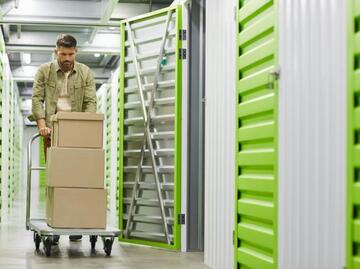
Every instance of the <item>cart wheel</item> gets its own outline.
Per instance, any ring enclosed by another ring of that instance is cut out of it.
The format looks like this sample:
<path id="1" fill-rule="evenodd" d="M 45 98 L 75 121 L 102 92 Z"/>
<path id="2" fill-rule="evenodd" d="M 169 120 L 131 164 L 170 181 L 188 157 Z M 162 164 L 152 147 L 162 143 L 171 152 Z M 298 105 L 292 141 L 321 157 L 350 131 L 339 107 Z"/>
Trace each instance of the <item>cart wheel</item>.
<path id="1" fill-rule="evenodd" d="M 51 255 L 51 251 L 52 241 L 50 238 L 46 238 L 46 240 L 44 242 L 44 250 L 47 257 L 49 257 Z"/>
<path id="2" fill-rule="evenodd" d="M 111 255 L 113 240 L 109 239 L 106 239 L 104 242 L 104 250 L 107 256 L 110 256 Z"/>
<path id="3" fill-rule="evenodd" d="M 40 245 L 41 241 L 41 239 L 40 235 L 38 235 L 35 231 L 34 233 L 34 241 L 36 250 L 39 250 Z"/>
<path id="4" fill-rule="evenodd" d="M 96 245 L 97 240 L 97 236 L 96 235 L 94 236 L 90 236 L 91 249 L 94 250 Z"/>

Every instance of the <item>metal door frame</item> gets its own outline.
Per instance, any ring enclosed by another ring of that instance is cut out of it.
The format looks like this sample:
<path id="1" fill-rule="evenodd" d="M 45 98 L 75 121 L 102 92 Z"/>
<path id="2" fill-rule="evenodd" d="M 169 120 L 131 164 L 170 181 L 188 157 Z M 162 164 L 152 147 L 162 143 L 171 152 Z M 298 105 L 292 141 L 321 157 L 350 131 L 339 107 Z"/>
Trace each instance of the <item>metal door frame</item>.
<path id="1" fill-rule="evenodd" d="M 178 216 L 181 212 L 181 130 L 181 120 L 182 74 L 182 64 L 179 58 L 179 51 L 182 47 L 182 42 L 178 35 L 182 25 L 182 6 L 180 5 L 175 6 L 159 10 L 140 16 L 122 21 L 120 26 L 121 46 L 121 55 L 125 55 L 125 31 L 126 23 L 137 21 L 143 21 L 149 19 L 155 18 L 170 11 L 176 12 L 176 49 L 175 53 L 176 61 L 176 68 L 175 73 L 176 77 L 175 90 L 175 130 L 174 151 L 175 149 L 174 162 L 175 169 L 174 172 L 174 217 Z M 123 188 L 123 148 L 124 144 L 123 139 L 124 135 L 122 126 L 124 126 L 124 95 L 125 85 L 123 77 L 125 76 L 125 57 L 121 57 L 119 83 L 119 165 L 119 226 L 120 230 L 124 230 L 123 223 L 123 215 L 124 215 L 122 206 Z M 165 243 L 136 239 L 125 239 L 122 233 L 119 238 L 120 241 L 125 242 L 150 246 L 179 250 L 181 246 L 181 225 L 176 221 L 174 221 L 174 243 L 171 245 Z"/>

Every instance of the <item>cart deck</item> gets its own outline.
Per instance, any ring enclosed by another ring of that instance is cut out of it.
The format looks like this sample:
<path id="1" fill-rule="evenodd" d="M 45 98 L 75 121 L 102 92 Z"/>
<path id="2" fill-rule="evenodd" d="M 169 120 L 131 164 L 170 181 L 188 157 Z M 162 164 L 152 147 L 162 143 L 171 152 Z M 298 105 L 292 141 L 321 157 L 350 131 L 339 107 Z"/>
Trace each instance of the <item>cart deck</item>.
<path id="1" fill-rule="evenodd" d="M 30 230 L 35 232 L 42 236 L 68 235 L 79 235 L 90 236 L 113 237 L 118 237 L 120 233 L 119 229 L 108 227 L 105 229 L 63 229 L 53 228 L 47 225 L 46 220 L 44 219 L 30 219 L 29 226 Z"/>

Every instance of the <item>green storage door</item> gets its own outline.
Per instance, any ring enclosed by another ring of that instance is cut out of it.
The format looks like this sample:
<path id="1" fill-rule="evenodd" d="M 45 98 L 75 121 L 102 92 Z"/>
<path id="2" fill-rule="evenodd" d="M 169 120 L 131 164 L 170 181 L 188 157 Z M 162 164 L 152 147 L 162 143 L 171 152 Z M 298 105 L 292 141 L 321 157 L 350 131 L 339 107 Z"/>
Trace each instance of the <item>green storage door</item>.
<path id="1" fill-rule="evenodd" d="M 348 214 L 347 237 L 347 267 L 350 269 L 360 268 L 360 2 L 357 0 L 349 0 L 349 9 L 348 7 L 349 21 L 348 26 L 349 42 L 348 46 L 349 50 L 349 66 L 348 75 L 349 79 L 348 104 L 348 159 Z"/>
<path id="2" fill-rule="evenodd" d="M 267 0 L 240 0 L 238 14 L 238 33 L 237 40 L 238 44 L 237 73 L 237 136 L 236 207 L 235 246 L 235 268 L 255 268 L 260 269 L 277 268 L 277 171 L 278 167 L 277 160 L 277 107 L 278 97 L 276 69 L 277 65 L 277 5 L 275 1 Z"/>
<path id="3" fill-rule="evenodd" d="M 119 207 L 119 228 L 124 231 L 119 240 L 123 241 L 174 249 L 180 249 L 180 228 L 179 219 L 181 195 L 181 100 L 181 58 L 184 54 L 181 48 L 180 34 L 181 20 L 181 6 L 176 6 L 164 9 L 132 19 L 121 22 L 121 64 L 119 90 Z"/>
<path id="4" fill-rule="evenodd" d="M 44 170 L 40 171 L 39 172 L 39 201 L 44 202 L 45 202 L 46 198 L 46 171 Z M 42 167 L 46 167 L 45 155 L 44 146 L 44 138 L 42 137 L 38 140 L 39 142 L 39 166 Z"/>
<path id="5" fill-rule="evenodd" d="M 110 190 L 111 182 L 110 184 L 111 178 L 111 137 L 111 123 L 112 119 L 111 114 L 111 86 L 106 85 L 106 107 L 105 124 L 104 129 L 105 127 L 106 138 L 105 145 L 106 145 L 105 149 L 106 155 L 105 153 L 106 159 L 105 166 L 106 176 L 106 180 L 107 200 L 107 207 L 109 211 L 111 211 L 110 204 L 110 196 L 111 192 Z"/>

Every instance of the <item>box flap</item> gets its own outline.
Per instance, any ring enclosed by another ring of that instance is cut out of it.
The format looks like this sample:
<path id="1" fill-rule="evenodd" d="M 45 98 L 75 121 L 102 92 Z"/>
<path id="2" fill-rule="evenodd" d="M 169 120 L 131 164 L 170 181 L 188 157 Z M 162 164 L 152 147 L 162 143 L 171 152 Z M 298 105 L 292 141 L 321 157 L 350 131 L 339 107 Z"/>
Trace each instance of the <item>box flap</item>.
<path id="1" fill-rule="evenodd" d="M 84 120 L 99 121 L 103 121 L 104 119 L 104 115 L 99 113 L 83 112 L 59 112 L 55 115 L 51 116 L 51 121 L 56 121 L 61 119 L 74 120 Z"/>

